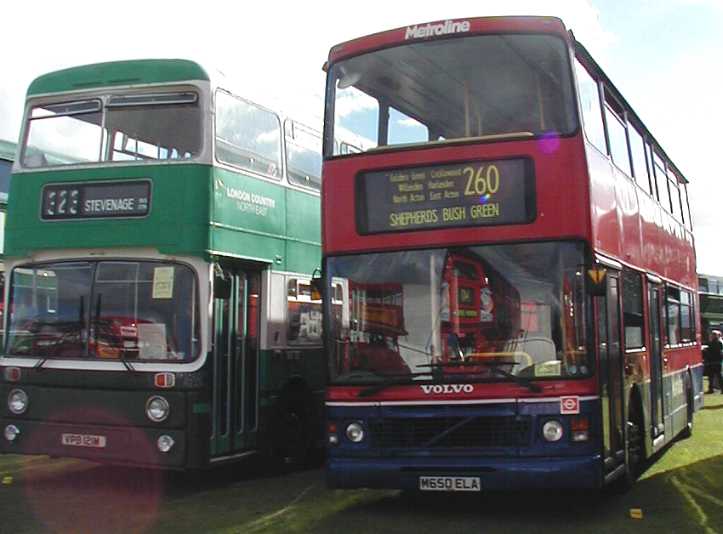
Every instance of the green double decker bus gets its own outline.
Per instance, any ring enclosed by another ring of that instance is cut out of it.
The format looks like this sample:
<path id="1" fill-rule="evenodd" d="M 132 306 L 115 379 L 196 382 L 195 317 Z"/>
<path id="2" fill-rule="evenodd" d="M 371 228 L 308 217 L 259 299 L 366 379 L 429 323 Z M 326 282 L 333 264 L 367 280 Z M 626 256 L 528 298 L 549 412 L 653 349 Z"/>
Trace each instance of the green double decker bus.
<path id="1" fill-rule="evenodd" d="M 28 91 L 19 149 L 11 180 L 5 249 L 6 270 L 4 351 L 1 358 L 2 452 L 84 458 L 102 462 L 179 469 L 197 469 L 259 453 L 274 453 L 288 459 L 302 459 L 321 435 L 321 403 L 325 373 L 321 348 L 321 303 L 311 289 L 311 276 L 320 265 L 320 211 L 321 139 L 316 131 L 233 93 L 194 61 L 153 59 L 87 65 L 50 73 L 33 80 Z"/>

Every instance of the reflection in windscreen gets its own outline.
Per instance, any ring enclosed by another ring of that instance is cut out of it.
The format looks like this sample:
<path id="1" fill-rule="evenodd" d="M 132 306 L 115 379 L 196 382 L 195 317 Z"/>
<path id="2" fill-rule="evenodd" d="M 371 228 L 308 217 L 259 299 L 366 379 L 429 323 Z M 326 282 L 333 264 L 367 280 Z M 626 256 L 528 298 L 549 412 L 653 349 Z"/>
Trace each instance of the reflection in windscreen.
<path id="1" fill-rule="evenodd" d="M 334 352 L 329 371 L 336 382 L 374 382 L 386 376 L 400 377 L 439 367 L 446 373 L 465 373 L 488 379 L 500 380 L 499 369 L 526 377 L 582 376 L 591 371 L 586 342 L 586 301 L 584 287 L 582 246 L 568 242 L 424 250 L 328 258 L 326 267 L 329 279 L 342 280 L 348 289 L 344 304 L 349 310 L 348 317 L 328 312 L 333 319 L 330 342 Z M 433 373 L 416 379 L 429 380 Z"/>
<path id="2" fill-rule="evenodd" d="M 332 95 L 327 105 L 334 107 L 327 112 L 327 132 L 334 130 L 331 138 L 342 139 L 363 150 L 381 146 L 505 134 L 539 135 L 571 133 L 575 128 L 574 98 L 566 45 L 561 38 L 542 35 L 484 35 L 406 44 L 365 54 L 335 63 L 330 72 L 328 94 Z M 344 153 L 338 144 L 328 143 L 335 155 Z"/>
<path id="3" fill-rule="evenodd" d="M 181 265 L 152 262 L 103 262 L 60 263 L 14 269 L 11 282 L 7 345 L 7 355 L 52 358 L 87 358 L 147 360 L 189 360 L 194 358 L 198 349 L 198 316 L 194 275 L 189 268 Z"/>

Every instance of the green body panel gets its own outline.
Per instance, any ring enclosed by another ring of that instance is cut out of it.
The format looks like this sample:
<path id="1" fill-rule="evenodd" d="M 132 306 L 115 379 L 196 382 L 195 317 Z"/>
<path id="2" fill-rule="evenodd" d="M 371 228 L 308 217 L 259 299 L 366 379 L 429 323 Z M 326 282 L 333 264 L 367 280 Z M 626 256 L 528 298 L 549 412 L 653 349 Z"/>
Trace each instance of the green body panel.
<path id="1" fill-rule="evenodd" d="M 294 207 L 287 210 L 287 270 L 293 272 L 311 273 L 315 269 L 320 268 L 320 237 L 321 233 L 320 200 L 318 196 L 295 190 L 287 189 L 287 204 Z"/>
<path id="2" fill-rule="evenodd" d="M 292 190 L 279 184 L 254 178 L 215 167 L 213 185 L 213 202 L 211 210 L 210 237 L 209 249 L 216 254 L 225 254 L 236 257 L 262 261 L 273 265 L 274 269 L 310 273 L 320 265 L 320 212 L 318 195 Z"/>
<path id="3" fill-rule="evenodd" d="M 288 189 L 284 186 L 226 170 L 198 164 L 165 164 L 31 172 L 14 175 L 11 181 L 10 195 L 13 200 L 9 207 L 6 237 L 6 256 L 23 257 L 34 251 L 73 248 L 152 247 L 165 254 L 198 256 L 225 255 L 272 264 L 275 269 L 310 273 L 320 265 L 320 216 L 318 195 Z M 48 221 L 41 220 L 39 215 L 42 189 L 45 184 L 104 181 L 118 181 L 149 178 L 152 183 L 151 213 L 145 218 L 121 218 Z"/>
<path id="4" fill-rule="evenodd" d="M 100 87 L 186 81 L 195 80 L 210 80 L 207 72 L 199 65 L 192 61 L 177 59 L 149 59 L 111 62 L 87 65 L 52 72 L 36 78 L 30 85 L 27 92 L 28 97 L 48 93 L 90 89 Z"/>
<path id="5" fill-rule="evenodd" d="M 116 247 L 153 247 L 164 253 L 173 254 L 203 255 L 206 248 L 208 212 L 208 186 L 211 167 L 202 165 L 185 164 L 118 167 L 108 166 L 102 168 L 46 171 L 12 175 L 5 246 L 6 256 L 23 257 L 34 251 L 54 249 Z M 40 219 L 40 205 L 42 188 L 46 184 L 59 182 L 64 183 L 144 179 L 152 180 L 152 192 L 150 212 L 145 218 L 129 219 L 118 218 L 90 220 L 44 221 Z"/>

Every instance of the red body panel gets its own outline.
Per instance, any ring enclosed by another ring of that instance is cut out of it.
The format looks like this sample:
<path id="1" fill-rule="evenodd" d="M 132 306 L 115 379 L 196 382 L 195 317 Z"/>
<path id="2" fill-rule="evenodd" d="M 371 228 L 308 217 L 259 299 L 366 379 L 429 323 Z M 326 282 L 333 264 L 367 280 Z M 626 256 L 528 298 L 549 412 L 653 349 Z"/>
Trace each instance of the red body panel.
<path id="1" fill-rule="evenodd" d="M 553 17 L 521 17 L 493 17 L 458 19 L 420 24 L 419 26 L 435 25 L 447 23 L 469 22 L 469 28 L 466 32 L 453 34 L 452 36 L 470 35 L 481 33 L 543 33 L 556 34 L 569 41 L 567 32 L 561 20 Z M 352 56 L 378 49 L 405 43 L 408 27 L 399 28 L 355 39 L 335 46 L 330 50 L 329 57 L 330 63 Z"/>
<path id="2" fill-rule="evenodd" d="M 324 184 L 322 192 L 323 218 L 323 243 L 325 255 L 457 245 L 540 240 L 577 239 L 590 240 L 590 205 L 588 199 L 587 174 L 580 138 L 516 141 L 464 145 L 401 151 L 393 153 L 359 155 L 325 161 L 323 166 Z M 399 167 L 467 161 L 508 158 L 529 156 L 533 159 L 536 179 L 537 215 L 533 223 L 521 225 L 456 228 L 427 231 L 421 230 L 393 234 L 359 235 L 356 225 L 355 183 L 356 175 L 361 172 Z"/>

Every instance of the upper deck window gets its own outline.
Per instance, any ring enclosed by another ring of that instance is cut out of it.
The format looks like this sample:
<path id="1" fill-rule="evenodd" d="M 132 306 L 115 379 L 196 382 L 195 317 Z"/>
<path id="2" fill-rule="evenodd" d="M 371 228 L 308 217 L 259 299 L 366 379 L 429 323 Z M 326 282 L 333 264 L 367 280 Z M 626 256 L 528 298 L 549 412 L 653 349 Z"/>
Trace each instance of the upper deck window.
<path id="1" fill-rule="evenodd" d="M 630 147 L 633 163 L 633 173 L 636 180 L 644 187 L 648 182 L 648 170 L 646 159 L 645 146 L 642 134 L 640 132 L 637 127 L 633 126 L 628 128 Z"/>
<path id="2" fill-rule="evenodd" d="M 216 94 L 216 156 L 219 161 L 241 168 L 257 172 L 276 178 L 281 178 L 281 127 L 279 118 L 276 114 L 253 103 L 218 90 Z"/>
<path id="3" fill-rule="evenodd" d="M 610 149 L 610 154 L 615 165 L 629 176 L 632 176 L 629 157 L 626 130 L 626 125 L 622 114 L 614 109 L 609 102 L 605 106 L 605 113 Z"/>
<path id="4" fill-rule="evenodd" d="M 90 100 L 42 104 L 33 107 L 29 114 L 26 140 L 22 149 L 22 165 L 26 168 L 37 168 L 87 163 L 159 160 L 184 160 L 194 158 L 200 154 L 202 143 L 200 111 L 197 93 L 188 92 L 138 93 L 110 95 Z"/>
<path id="5" fill-rule="evenodd" d="M 368 53 L 335 63 L 330 69 L 327 95 L 326 156 L 342 155 L 341 145 L 330 141 L 337 138 L 363 151 L 378 147 L 472 139 L 498 135 L 531 136 L 571 134 L 576 128 L 576 122 L 568 51 L 563 40 L 549 35 L 486 35 L 411 43 Z"/>
<path id="6" fill-rule="evenodd" d="M 106 129 L 111 140 L 107 149 L 107 159 L 113 161 L 168 160 L 191 159 L 199 154 L 202 144 L 200 128 L 192 126 L 200 123 L 200 111 L 197 104 L 198 96 L 194 93 L 177 93 L 143 94 L 116 96 L 110 98 L 106 106 Z"/>
<path id="7" fill-rule="evenodd" d="M 576 62 L 576 70 L 579 96 L 585 131 L 590 142 L 603 152 L 606 152 L 605 132 L 600 101 L 599 87 L 598 83 L 580 63 Z"/>
<path id="8" fill-rule="evenodd" d="M 321 168 L 322 164 L 321 151 L 321 138 L 320 134 L 294 121 L 288 120 L 285 123 L 285 136 L 287 175 L 290 182 L 313 188 L 319 190 L 321 185 Z"/>
<path id="9" fill-rule="evenodd" d="M 101 157 L 102 131 L 102 105 L 100 100 L 55 103 L 36 106 L 31 110 L 28 121 L 26 143 L 22 151 L 22 166 L 30 168 L 36 168 L 60 165 L 99 162 Z"/>

